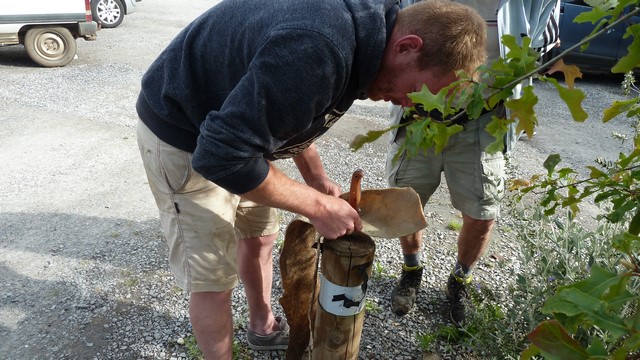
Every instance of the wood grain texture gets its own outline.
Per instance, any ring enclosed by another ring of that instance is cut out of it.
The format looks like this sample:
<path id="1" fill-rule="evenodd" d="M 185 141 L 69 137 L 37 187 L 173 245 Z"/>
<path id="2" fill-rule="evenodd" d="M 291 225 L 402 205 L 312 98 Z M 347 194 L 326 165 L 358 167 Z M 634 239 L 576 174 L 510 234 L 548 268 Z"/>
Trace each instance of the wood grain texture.
<path id="1" fill-rule="evenodd" d="M 286 359 L 302 359 L 305 351 L 309 345 L 311 336 L 311 330 L 314 326 L 320 284 L 317 280 L 317 249 L 313 247 L 317 237 L 317 233 L 314 227 L 306 221 L 295 219 L 289 225 L 286 230 L 284 243 L 279 262 L 283 288 L 284 292 L 279 301 L 283 309 L 290 327 L 289 343 L 286 353 Z"/>

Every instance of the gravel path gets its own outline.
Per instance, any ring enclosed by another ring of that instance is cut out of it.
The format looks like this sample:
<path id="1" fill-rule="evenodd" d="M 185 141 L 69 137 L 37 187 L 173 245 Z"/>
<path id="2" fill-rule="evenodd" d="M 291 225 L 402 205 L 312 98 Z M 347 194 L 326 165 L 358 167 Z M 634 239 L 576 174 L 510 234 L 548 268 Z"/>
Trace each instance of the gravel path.
<path id="1" fill-rule="evenodd" d="M 34 123 L 21 115 L 41 113 L 41 106 L 26 106 L 24 113 L 12 114 L 16 126 L 3 129 L 0 158 L 7 171 L 0 173 L 2 206 L 0 217 L 0 302 L 0 359 L 187 359 L 184 341 L 191 333 L 187 311 L 189 296 L 176 288 L 167 266 L 167 252 L 150 192 L 147 188 L 135 144 L 133 115 L 129 125 L 119 126 L 91 123 L 64 113 L 47 114 L 46 123 Z M 426 210 L 428 228 L 423 257 L 428 263 L 416 310 L 400 319 L 389 311 L 389 295 L 400 269 L 401 255 L 398 240 L 377 238 L 376 262 L 381 270 L 370 282 L 368 297 L 380 310 L 366 314 L 360 353 L 362 359 L 418 359 L 422 355 L 415 336 L 445 322 L 446 301 L 442 286 L 454 260 L 456 233 L 446 228 L 447 223 L 459 215 L 449 206 L 447 191 L 441 189 Z M 386 188 L 383 173 L 386 143 L 382 140 L 355 153 L 348 149 L 349 139 L 367 129 L 382 128 L 386 120 L 386 105 L 360 101 L 348 115 L 318 143 L 328 173 L 347 190 L 351 171 L 361 167 L 366 173 L 363 189 Z M 507 284 L 499 280 L 509 262 L 499 265 L 489 255 L 478 264 L 478 280 L 495 283 L 498 291 Z M 244 344 L 247 312 L 243 289 L 241 285 L 234 293 L 234 316 L 236 320 L 236 339 Z M 499 227 L 489 254 L 496 252 L 508 260 L 515 257 Z M 254 359 L 283 359 L 284 352 L 251 353 Z M 276 311 L 281 312 L 277 300 L 281 292 L 277 267 L 273 300 Z M 288 159 L 277 164 L 291 176 L 299 177 Z M 281 233 L 294 215 L 284 212 Z"/>
<path id="2" fill-rule="evenodd" d="M 184 341 L 192 334 L 187 312 L 188 295 L 176 288 L 167 266 L 167 250 L 159 225 L 157 211 L 146 182 L 136 144 L 134 127 L 137 120 L 134 105 L 142 72 L 178 30 L 215 1 L 197 0 L 177 12 L 171 0 L 146 0 L 119 28 L 100 31 L 98 42 L 78 42 L 79 58 L 63 69 L 34 68 L 21 47 L 0 48 L 0 140 L 0 261 L 0 359 L 188 359 Z M 366 314 L 359 357 L 363 359 L 422 359 L 422 354 L 415 336 L 446 322 L 446 299 L 442 288 L 454 261 L 457 233 L 448 229 L 447 224 L 460 215 L 450 207 L 446 187 L 442 187 L 425 209 L 428 223 L 423 256 L 427 264 L 416 309 L 402 319 L 390 313 L 389 296 L 399 274 L 402 257 L 397 239 L 376 239 L 376 272 L 369 285 L 368 297 L 379 309 Z M 347 189 L 351 173 L 358 168 L 365 169 L 364 189 L 385 188 L 384 169 L 386 144 L 384 139 L 353 154 L 347 147 L 352 137 L 367 130 L 386 128 L 387 105 L 362 100 L 318 143 L 328 174 Z M 491 285 L 499 297 L 507 297 L 507 275 L 515 268 L 516 248 L 510 230 L 513 221 L 507 212 L 497 222 L 493 241 L 477 268 L 476 279 Z M 509 166 L 511 177 L 541 172 L 540 165 L 545 157 L 525 141 L 521 141 Z M 247 315 L 243 289 L 240 285 L 233 294 L 236 339 L 244 345 Z M 284 352 L 250 353 L 254 359 L 284 359 Z M 277 267 L 272 302 L 279 313 L 280 280 Z M 281 161 L 276 164 L 293 177 L 299 178 L 291 161 Z M 456 349 L 440 350 L 444 358 L 461 358 Z M 281 233 L 294 215 L 284 212 Z M 554 104 L 543 109 L 558 109 Z"/>

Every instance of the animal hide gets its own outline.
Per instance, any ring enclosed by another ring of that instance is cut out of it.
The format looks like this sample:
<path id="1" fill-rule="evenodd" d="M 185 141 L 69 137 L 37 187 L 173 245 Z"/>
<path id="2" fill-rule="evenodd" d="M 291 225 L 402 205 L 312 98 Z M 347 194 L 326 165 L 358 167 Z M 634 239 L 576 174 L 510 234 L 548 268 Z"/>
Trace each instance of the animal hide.
<path id="1" fill-rule="evenodd" d="M 314 227 L 306 221 L 295 219 L 289 225 L 286 230 L 284 243 L 279 262 L 284 292 L 279 301 L 282 306 L 290 327 L 289 342 L 286 354 L 286 359 L 302 359 L 305 351 L 310 344 L 311 334 L 314 325 L 320 285 L 317 276 L 317 261 L 318 251 L 313 246 L 317 238 L 317 233 Z"/>

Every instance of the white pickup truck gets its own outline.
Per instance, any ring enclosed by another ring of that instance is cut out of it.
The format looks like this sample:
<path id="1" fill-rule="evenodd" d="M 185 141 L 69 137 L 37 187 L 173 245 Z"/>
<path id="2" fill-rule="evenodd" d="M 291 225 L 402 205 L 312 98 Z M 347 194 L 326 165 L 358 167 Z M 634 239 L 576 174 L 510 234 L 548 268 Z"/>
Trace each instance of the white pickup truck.
<path id="1" fill-rule="evenodd" d="M 81 37 L 88 41 L 95 40 L 97 36 L 98 26 L 92 17 L 90 0 L 3 0 L 0 6 L 0 46 L 23 44 L 30 58 L 39 65 L 47 67 L 65 66 L 73 60 L 77 51 L 76 39 Z"/>

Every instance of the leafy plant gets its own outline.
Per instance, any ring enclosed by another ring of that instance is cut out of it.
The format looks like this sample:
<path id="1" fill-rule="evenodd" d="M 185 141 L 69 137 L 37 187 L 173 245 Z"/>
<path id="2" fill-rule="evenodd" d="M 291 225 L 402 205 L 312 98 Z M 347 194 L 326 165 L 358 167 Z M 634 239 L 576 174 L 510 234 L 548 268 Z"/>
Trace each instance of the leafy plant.
<path id="1" fill-rule="evenodd" d="M 619 258 L 619 253 L 611 247 L 610 238 L 620 230 L 620 225 L 603 222 L 594 230 L 588 230 L 573 220 L 569 212 L 562 215 L 544 216 L 544 208 L 537 206 L 525 206 L 517 202 L 509 202 L 505 205 L 514 218 L 511 231 L 516 234 L 520 252 L 512 267 L 505 266 L 505 280 L 509 281 L 508 298 L 497 298 L 488 287 L 482 286 L 471 288 L 469 293 L 476 310 L 467 316 L 467 324 L 462 330 L 455 329 L 459 334 L 447 338 L 433 334 L 425 337 L 424 341 L 430 340 L 430 346 L 443 343 L 465 349 L 483 359 L 514 359 L 530 344 L 526 335 L 534 330 L 539 323 L 550 319 L 550 315 L 542 311 L 546 300 L 558 292 L 558 288 L 588 278 L 592 266 L 610 267 L 615 266 Z M 587 333 L 582 331 L 574 335 L 578 340 L 590 337 L 606 339 L 605 334 L 592 330 Z M 430 349 L 422 346 L 423 342 L 418 340 L 425 351 Z"/>
<path id="2" fill-rule="evenodd" d="M 444 341 L 446 343 L 455 343 L 459 341 L 463 335 L 463 333 L 453 326 L 449 325 L 443 325 L 434 333 L 417 334 L 416 337 L 421 349 L 426 352 L 431 350 L 438 340 Z"/>
<path id="3" fill-rule="evenodd" d="M 365 301 L 365 311 L 368 313 L 378 313 L 381 311 L 381 307 L 373 300 L 368 298 Z"/>
<path id="4" fill-rule="evenodd" d="M 375 279 L 380 279 L 384 277 L 385 269 L 383 265 L 378 261 L 374 261 L 373 265 L 372 266 L 372 278 Z"/>

